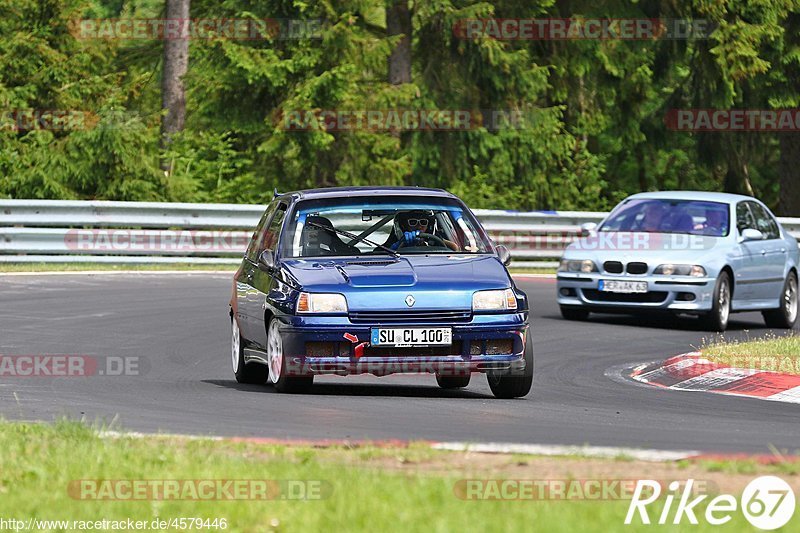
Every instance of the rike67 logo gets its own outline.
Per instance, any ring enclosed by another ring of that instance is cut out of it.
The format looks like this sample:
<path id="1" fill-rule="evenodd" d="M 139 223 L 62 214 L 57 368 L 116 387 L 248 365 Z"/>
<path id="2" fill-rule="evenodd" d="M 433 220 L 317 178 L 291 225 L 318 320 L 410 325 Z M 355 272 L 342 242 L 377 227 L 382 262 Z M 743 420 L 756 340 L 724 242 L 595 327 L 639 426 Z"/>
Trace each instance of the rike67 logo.
<path id="1" fill-rule="evenodd" d="M 722 525 L 730 521 L 734 513 L 742 512 L 749 523 L 755 527 L 764 530 L 774 530 L 787 524 L 794 514 L 796 502 L 794 493 L 790 485 L 780 478 L 773 476 L 762 476 L 751 481 L 744 490 L 739 501 L 734 496 L 725 494 L 719 495 L 708 501 L 703 514 L 697 508 L 709 495 L 704 494 L 690 500 L 693 495 L 692 488 L 695 480 L 689 479 L 679 494 L 681 485 L 677 480 L 670 483 L 660 514 L 655 510 L 652 523 L 648 507 L 659 499 L 662 491 L 661 484 L 652 480 L 638 480 L 624 523 L 628 525 L 639 521 L 643 524 L 657 523 L 661 525 L 670 524 L 677 525 L 683 523 L 698 524 L 698 513 L 710 525 Z M 673 504 L 678 500 L 673 512 Z"/>

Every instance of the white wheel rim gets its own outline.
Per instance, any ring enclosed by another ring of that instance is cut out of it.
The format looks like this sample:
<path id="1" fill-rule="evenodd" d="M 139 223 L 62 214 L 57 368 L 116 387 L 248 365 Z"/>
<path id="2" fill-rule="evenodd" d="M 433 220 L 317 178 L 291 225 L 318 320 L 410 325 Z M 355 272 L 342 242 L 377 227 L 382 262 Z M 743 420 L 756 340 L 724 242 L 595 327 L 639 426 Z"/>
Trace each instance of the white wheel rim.
<path id="1" fill-rule="evenodd" d="M 794 322 L 798 311 L 798 305 L 797 283 L 796 278 L 790 278 L 790 280 L 786 287 L 784 294 L 785 311 L 789 322 Z"/>
<path id="2" fill-rule="evenodd" d="M 719 313 L 720 321 L 723 325 L 727 323 L 729 317 L 730 309 L 730 295 L 729 284 L 725 281 L 720 287 L 719 300 L 718 298 L 719 309 Z"/>
<path id="3" fill-rule="evenodd" d="M 277 321 L 272 321 L 269 328 L 267 345 L 268 351 L 268 362 L 269 378 L 272 383 L 277 383 L 281 376 L 282 372 L 283 359 L 282 348 L 282 341 L 278 329 L 278 325 Z"/>
<path id="4" fill-rule="evenodd" d="M 232 333 L 231 352 L 232 368 L 234 373 L 237 373 L 239 369 L 240 336 L 238 324 L 234 317 L 232 320 Z"/>

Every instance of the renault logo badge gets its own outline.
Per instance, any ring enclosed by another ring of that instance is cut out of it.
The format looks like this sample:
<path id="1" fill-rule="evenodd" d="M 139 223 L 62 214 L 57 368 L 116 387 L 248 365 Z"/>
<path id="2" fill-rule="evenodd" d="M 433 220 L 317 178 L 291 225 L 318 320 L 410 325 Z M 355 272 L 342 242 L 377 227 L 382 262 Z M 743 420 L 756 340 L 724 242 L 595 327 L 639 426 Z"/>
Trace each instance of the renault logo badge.
<path id="1" fill-rule="evenodd" d="M 413 306 L 415 303 L 415 298 L 411 295 L 410 294 L 406 296 L 405 301 L 408 307 L 413 307 Z"/>

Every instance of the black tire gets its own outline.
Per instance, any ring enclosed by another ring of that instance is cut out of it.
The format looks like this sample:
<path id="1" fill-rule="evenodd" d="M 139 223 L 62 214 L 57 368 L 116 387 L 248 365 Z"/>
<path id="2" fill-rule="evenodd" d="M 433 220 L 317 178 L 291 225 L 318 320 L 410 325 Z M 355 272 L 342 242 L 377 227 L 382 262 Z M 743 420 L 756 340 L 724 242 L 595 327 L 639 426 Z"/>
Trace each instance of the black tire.
<path id="1" fill-rule="evenodd" d="M 269 380 L 273 385 L 276 391 L 284 393 L 296 393 L 307 392 L 313 384 L 314 375 L 293 375 L 289 368 L 286 356 L 283 351 L 283 340 L 278 328 L 280 323 L 276 318 L 272 318 L 267 327 L 267 359 L 268 363 L 267 367 Z"/>
<path id="2" fill-rule="evenodd" d="M 516 371 L 512 372 L 508 371 L 487 372 L 487 380 L 491 390 L 496 398 L 505 399 L 517 398 L 525 396 L 531 391 L 533 380 L 533 369 L 534 365 L 533 346 L 529 327 L 525 342 L 524 355 L 525 366 L 523 370 Z"/>
<path id="3" fill-rule="evenodd" d="M 253 362 L 246 364 L 244 360 L 244 342 L 239 329 L 237 320 L 233 317 L 231 318 L 232 326 L 231 352 L 232 368 L 236 379 L 238 383 L 251 384 L 264 384 L 268 378 L 268 372 L 267 367 L 261 364 Z"/>
<path id="4" fill-rule="evenodd" d="M 461 376 L 442 376 L 436 373 L 436 380 L 439 386 L 443 389 L 448 389 L 463 388 L 468 386 L 470 382 L 471 375 Z"/>
<path id="5" fill-rule="evenodd" d="M 701 322 L 704 328 L 716 332 L 724 332 L 727 327 L 731 310 L 731 305 L 733 294 L 730 276 L 727 271 L 723 271 L 718 276 L 713 293 L 712 310 L 700 317 Z"/>
<path id="6" fill-rule="evenodd" d="M 571 306 L 567 306 L 561 305 L 560 310 L 562 317 L 567 320 L 579 321 L 583 321 L 587 320 L 590 312 L 587 310 L 579 307 Z"/>
<path id="7" fill-rule="evenodd" d="M 798 279 L 795 272 L 790 272 L 787 277 L 784 283 L 780 299 L 781 307 L 777 309 L 762 312 L 766 325 L 771 328 L 793 329 L 798 319 Z"/>

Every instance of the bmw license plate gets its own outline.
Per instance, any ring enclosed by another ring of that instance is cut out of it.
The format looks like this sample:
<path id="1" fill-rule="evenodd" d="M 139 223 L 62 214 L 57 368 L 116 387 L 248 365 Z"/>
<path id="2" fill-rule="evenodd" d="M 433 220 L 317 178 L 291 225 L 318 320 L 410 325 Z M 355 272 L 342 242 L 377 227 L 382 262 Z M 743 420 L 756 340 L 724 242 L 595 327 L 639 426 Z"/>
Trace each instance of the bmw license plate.
<path id="1" fill-rule="evenodd" d="M 392 346 L 396 347 L 411 346 L 452 345 L 452 333 L 451 328 L 373 328 L 371 331 L 371 344 L 374 346 Z"/>
<path id="2" fill-rule="evenodd" d="M 648 293 L 648 283 L 644 281 L 632 281 L 610 280 L 600 280 L 599 282 L 598 289 L 603 292 L 622 293 Z"/>

